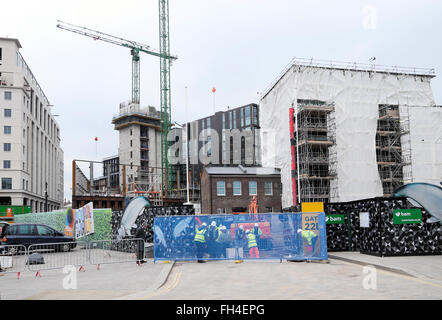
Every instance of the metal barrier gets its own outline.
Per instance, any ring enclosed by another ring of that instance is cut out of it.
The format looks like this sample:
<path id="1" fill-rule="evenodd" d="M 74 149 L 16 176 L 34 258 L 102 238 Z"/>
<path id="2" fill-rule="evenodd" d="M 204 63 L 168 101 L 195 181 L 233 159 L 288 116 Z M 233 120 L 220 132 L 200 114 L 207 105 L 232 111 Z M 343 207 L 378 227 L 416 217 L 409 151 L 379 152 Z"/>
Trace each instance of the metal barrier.
<path id="1" fill-rule="evenodd" d="M 25 246 L 21 245 L 2 245 L 0 248 L 0 269 L 2 273 L 19 273 L 27 270 L 26 266 L 27 256 L 27 251 Z"/>
<path id="2" fill-rule="evenodd" d="M 145 256 L 145 244 L 143 239 L 124 239 L 120 240 L 104 240 L 94 241 L 89 244 L 89 258 L 88 260 L 90 264 L 95 264 L 95 265 L 116 263 L 131 262 L 136 262 L 143 259 Z"/>
<path id="3" fill-rule="evenodd" d="M 67 265 L 79 266 L 83 266 L 87 264 L 87 242 L 77 241 L 76 242 L 54 243 L 46 243 L 30 245 L 28 248 L 28 258 L 26 263 L 30 271 L 35 271 L 57 269 L 63 268 Z"/>
<path id="4" fill-rule="evenodd" d="M 89 242 L 81 241 L 58 243 L 50 243 L 32 244 L 27 247 L 23 245 L 4 245 L 0 246 L 0 273 L 17 273 L 19 277 L 21 272 L 30 271 L 38 271 L 46 270 L 61 269 L 68 265 L 80 267 L 80 270 L 88 265 L 94 265 L 109 264 L 131 262 L 138 262 L 145 258 L 145 243 L 143 239 L 125 239 L 121 240 L 101 240 Z"/>

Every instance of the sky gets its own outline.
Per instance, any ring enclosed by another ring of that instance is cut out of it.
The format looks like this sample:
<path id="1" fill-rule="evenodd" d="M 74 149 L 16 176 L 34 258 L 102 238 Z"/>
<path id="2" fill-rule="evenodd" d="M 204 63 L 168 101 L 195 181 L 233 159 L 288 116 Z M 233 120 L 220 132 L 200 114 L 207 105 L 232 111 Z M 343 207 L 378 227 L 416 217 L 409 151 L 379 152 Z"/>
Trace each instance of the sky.
<path id="1" fill-rule="evenodd" d="M 219 111 L 251 103 L 259 103 L 259 96 L 294 57 L 365 63 L 374 55 L 377 64 L 435 69 L 436 76 L 431 83 L 436 104 L 442 104 L 442 55 L 442 2 L 426 0 L 415 1 L 315 0 L 304 1 L 284 0 L 170 0 L 170 39 L 171 53 L 178 56 L 171 69 L 172 120 L 181 123 L 208 116 Z M 23 47 L 21 53 L 53 106 L 52 112 L 60 126 L 64 161 L 65 198 L 71 198 L 72 159 L 98 160 L 118 154 L 118 132 L 113 129 L 112 117 L 118 113 L 120 103 L 131 99 L 131 58 L 129 49 L 99 41 L 56 28 L 57 19 L 146 44 L 155 49 L 159 49 L 159 31 L 158 0 L 87 0 L 15 0 L 2 3 L 0 15 L 0 37 L 18 38 Z M 141 106 L 160 106 L 159 61 L 157 57 L 141 54 Z M 212 90 L 215 86 L 216 92 L 214 100 Z"/>

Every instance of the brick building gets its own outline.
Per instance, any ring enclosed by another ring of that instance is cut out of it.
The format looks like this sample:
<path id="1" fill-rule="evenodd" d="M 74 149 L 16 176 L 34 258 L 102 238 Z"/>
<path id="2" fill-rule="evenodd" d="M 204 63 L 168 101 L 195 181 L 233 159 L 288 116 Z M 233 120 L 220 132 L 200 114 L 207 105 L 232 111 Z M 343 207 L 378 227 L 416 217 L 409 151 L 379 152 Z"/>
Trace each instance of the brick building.
<path id="1" fill-rule="evenodd" d="M 258 204 L 258 213 L 276 212 L 280 212 L 282 208 L 281 203 L 281 182 L 279 169 L 272 168 L 252 167 L 244 167 L 240 165 L 236 167 L 208 167 L 204 168 L 201 179 L 201 187 L 202 209 L 202 214 L 230 214 L 234 212 L 248 212 L 248 207 L 254 194 L 257 196 Z"/>

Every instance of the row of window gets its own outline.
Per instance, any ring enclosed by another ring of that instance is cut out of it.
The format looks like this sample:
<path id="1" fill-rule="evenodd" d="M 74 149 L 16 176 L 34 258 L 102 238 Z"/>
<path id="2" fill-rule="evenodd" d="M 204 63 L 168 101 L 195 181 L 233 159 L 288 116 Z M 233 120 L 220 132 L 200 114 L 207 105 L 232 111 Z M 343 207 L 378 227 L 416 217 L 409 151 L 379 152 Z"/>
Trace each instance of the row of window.
<path id="1" fill-rule="evenodd" d="M 225 181 L 217 181 L 217 196 L 225 196 L 226 194 L 226 188 Z M 234 181 L 233 184 L 233 195 L 236 196 L 241 196 L 242 194 L 242 185 L 241 181 Z M 273 195 L 273 183 L 270 181 L 265 181 L 264 184 L 264 194 L 269 196 Z M 257 182 L 255 181 L 249 181 L 248 185 L 249 187 L 249 195 L 257 195 Z"/>

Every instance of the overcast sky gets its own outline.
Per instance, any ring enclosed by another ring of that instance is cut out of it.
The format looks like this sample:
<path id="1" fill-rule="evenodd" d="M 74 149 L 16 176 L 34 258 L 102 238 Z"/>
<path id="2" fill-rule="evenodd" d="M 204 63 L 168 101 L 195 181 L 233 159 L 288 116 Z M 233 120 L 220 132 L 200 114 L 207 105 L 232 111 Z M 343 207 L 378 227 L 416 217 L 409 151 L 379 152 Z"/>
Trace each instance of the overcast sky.
<path id="1" fill-rule="evenodd" d="M 368 59 L 374 55 L 378 64 L 412 67 L 435 68 L 436 76 L 432 83 L 436 104 L 442 104 L 442 82 L 440 73 L 442 69 L 442 1 L 371 1 L 221 0 L 170 0 L 170 26 L 171 52 L 180 58 L 173 64 L 171 75 L 172 101 L 172 119 L 180 123 L 213 114 L 213 97 L 211 89 L 216 88 L 216 111 L 258 101 L 258 93 L 264 90 L 290 61 L 294 57 L 368 63 Z M 65 155 L 65 197 L 70 199 L 72 174 L 71 167 L 72 159 L 101 159 L 118 153 L 118 134 L 111 123 L 113 115 L 117 114 L 119 103 L 131 99 L 131 57 L 128 49 L 92 39 L 56 28 L 56 21 L 61 20 L 150 45 L 154 48 L 159 48 L 158 0 L 87 0 L 16 0 L 3 2 L 0 10 L 0 35 L 19 39 L 23 47 L 21 52 L 51 103 L 61 128 L 62 147 Z M 141 55 L 141 104 L 159 107 L 159 59 L 153 56 Z M 187 85 L 188 109 L 185 113 L 185 89 Z M 94 137 L 99 139 L 97 152 Z"/>

